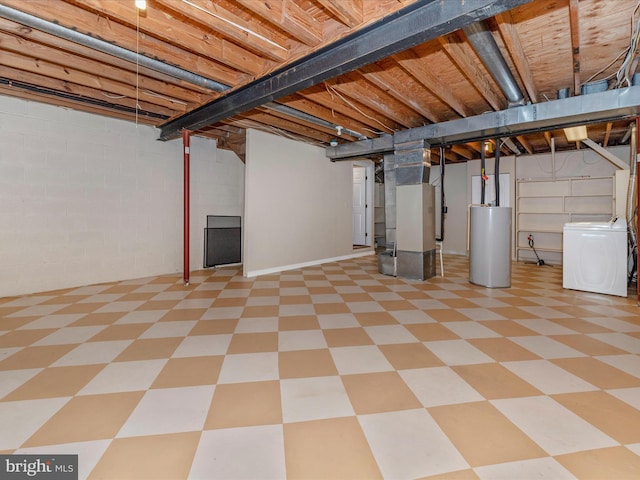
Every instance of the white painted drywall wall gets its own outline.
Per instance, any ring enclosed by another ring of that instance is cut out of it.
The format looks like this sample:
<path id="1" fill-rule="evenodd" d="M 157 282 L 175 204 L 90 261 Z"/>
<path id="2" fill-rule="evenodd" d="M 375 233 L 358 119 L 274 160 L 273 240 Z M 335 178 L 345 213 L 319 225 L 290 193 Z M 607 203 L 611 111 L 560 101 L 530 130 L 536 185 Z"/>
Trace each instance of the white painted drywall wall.
<path id="1" fill-rule="evenodd" d="M 182 141 L 157 142 L 157 130 L 151 127 L 0 95 L 0 297 L 162 274 L 182 272 Z M 220 213 L 235 215 L 242 213 L 243 194 L 242 181 L 244 166 L 235 155 L 217 150 L 214 141 L 194 137 L 192 141 L 191 264 L 193 269 L 202 268 L 202 238 L 207 214 Z"/>
<path id="2" fill-rule="evenodd" d="M 254 276 L 355 256 L 352 245 L 352 162 L 330 162 L 323 148 L 271 134 L 249 129 L 247 133 L 245 189 L 245 204 L 243 254 L 244 276 Z"/>

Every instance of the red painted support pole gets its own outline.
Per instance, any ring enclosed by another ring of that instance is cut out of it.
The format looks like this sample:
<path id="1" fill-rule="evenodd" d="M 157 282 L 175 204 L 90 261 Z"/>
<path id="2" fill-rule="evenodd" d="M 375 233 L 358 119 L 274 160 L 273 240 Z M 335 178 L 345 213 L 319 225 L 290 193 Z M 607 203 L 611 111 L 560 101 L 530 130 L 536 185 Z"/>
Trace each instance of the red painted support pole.
<path id="1" fill-rule="evenodd" d="M 189 233 L 190 225 L 190 131 L 186 130 L 182 131 L 184 157 L 183 168 L 184 189 L 183 236 L 183 252 L 184 256 L 183 261 L 183 277 L 185 286 L 189 286 L 190 260 L 190 237 Z"/>

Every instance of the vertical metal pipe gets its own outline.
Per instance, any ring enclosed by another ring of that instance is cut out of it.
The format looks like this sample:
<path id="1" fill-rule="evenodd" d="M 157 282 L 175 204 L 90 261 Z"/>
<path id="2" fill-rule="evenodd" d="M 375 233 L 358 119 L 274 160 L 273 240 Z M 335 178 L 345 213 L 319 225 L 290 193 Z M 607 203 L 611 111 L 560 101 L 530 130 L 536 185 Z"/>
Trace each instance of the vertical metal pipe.
<path id="1" fill-rule="evenodd" d="M 485 202 L 485 161 L 486 163 L 485 156 L 485 141 L 482 141 L 481 146 L 481 195 L 480 204 L 484 204 Z"/>
<path id="2" fill-rule="evenodd" d="M 500 206 L 500 185 L 499 180 L 500 172 L 499 174 L 500 168 L 500 153 L 501 146 L 499 137 L 496 142 L 497 146 L 496 146 L 494 166 L 494 174 L 495 196 L 495 206 L 498 207 Z"/>
<path id="3" fill-rule="evenodd" d="M 183 225 L 183 278 L 185 287 L 189 285 L 190 261 L 190 237 L 189 233 L 190 225 L 190 132 L 186 129 L 182 131 L 183 145 L 183 151 L 184 155 L 183 160 L 184 200 Z"/>

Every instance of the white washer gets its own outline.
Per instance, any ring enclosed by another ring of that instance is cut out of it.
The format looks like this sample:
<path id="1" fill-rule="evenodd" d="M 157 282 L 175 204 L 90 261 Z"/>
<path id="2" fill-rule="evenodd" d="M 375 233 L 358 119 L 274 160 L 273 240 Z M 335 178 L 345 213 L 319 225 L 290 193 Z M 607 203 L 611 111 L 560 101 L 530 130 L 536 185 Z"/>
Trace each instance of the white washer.
<path id="1" fill-rule="evenodd" d="M 563 246 L 563 288 L 622 296 L 627 297 L 627 223 L 625 219 L 618 218 L 609 222 L 588 222 L 568 223 L 564 225 Z"/>

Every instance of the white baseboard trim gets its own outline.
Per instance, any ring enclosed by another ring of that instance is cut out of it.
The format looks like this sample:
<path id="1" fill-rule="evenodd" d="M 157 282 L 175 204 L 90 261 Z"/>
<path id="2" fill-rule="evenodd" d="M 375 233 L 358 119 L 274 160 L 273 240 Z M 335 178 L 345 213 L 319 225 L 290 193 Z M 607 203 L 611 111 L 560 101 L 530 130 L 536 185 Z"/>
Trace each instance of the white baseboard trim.
<path id="1" fill-rule="evenodd" d="M 312 266 L 355 258 L 371 255 L 375 255 L 375 251 L 372 249 L 371 249 L 347 255 L 336 257 L 322 259 L 295 264 L 287 265 L 265 269 L 248 271 L 244 273 L 244 276 L 249 278 L 258 276 L 265 275 Z"/>

